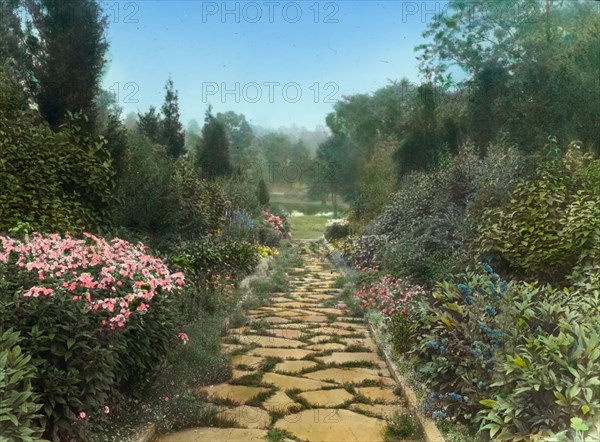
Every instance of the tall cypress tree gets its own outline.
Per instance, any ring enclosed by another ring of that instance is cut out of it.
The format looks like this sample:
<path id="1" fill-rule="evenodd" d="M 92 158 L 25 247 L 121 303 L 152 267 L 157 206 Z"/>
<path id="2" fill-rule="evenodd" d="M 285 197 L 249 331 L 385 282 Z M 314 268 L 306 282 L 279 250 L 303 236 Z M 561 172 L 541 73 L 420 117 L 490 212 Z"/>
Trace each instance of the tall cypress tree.
<path id="1" fill-rule="evenodd" d="M 174 87 L 173 81 L 169 78 L 165 87 L 166 92 L 164 103 L 161 108 L 163 118 L 160 123 L 160 134 L 161 144 L 165 145 L 167 149 L 167 153 L 173 157 L 177 158 L 184 153 L 185 139 L 185 132 L 180 121 L 180 116 L 178 100 L 178 94 Z"/>
<path id="2" fill-rule="evenodd" d="M 197 155 L 198 164 L 201 169 L 204 176 L 208 178 L 213 178 L 230 174 L 232 171 L 229 154 L 229 140 L 224 125 L 213 116 L 210 106 L 206 113 L 205 122 L 202 131 L 202 139 L 198 147 L 199 151 Z"/>
<path id="3" fill-rule="evenodd" d="M 67 112 L 76 112 L 83 111 L 92 122 L 95 116 L 94 100 L 99 92 L 99 87 L 101 72 L 105 62 L 104 58 L 108 45 L 104 35 L 107 24 L 107 19 L 96 0 L 27 0 L 26 4 L 31 17 L 31 29 L 28 33 L 28 50 L 31 56 L 31 63 L 27 68 L 36 77 L 31 91 L 41 113 L 51 127 L 57 127 L 63 121 Z"/>

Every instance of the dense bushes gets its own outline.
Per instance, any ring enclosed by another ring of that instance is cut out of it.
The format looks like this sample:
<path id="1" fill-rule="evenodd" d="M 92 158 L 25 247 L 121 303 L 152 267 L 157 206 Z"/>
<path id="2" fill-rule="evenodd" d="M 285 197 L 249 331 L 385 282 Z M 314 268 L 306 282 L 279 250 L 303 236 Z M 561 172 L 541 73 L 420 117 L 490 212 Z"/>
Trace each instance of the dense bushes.
<path id="1" fill-rule="evenodd" d="M 399 190 L 380 215 L 364 231 L 365 239 L 375 235 L 384 235 L 387 239 L 386 244 L 367 253 L 390 272 L 396 275 L 410 277 L 422 283 L 431 284 L 455 272 L 459 271 L 472 262 L 471 243 L 478 233 L 473 229 L 485 208 L 506 202 L 519 177 L 523 174 L 523 159 L 510 148 L 499 144 L 490 147 L 488 155 L 480 159 L 472 145 L 465 145 L 447 166 L 432 172 L 419 172 L 404 177 Z M 363 247 L 358 246 L 355 254 L 365 253 L 360 251 Z"/>
<path id="2" fill-rule="evenodd" d="M 560 290 L 547 286 L 515 282 L 506 283 L 488 267 L 485 275 L 468 274 L 461 282 L 442 282 L 437 285 L 430 298 L 423 299 L 418 310 L 421 321 L 420 366 L 433 392 L 432 399 L 437 405 L 436 417 L 448 416 L 472 425 L 476 423 L 495 440 L 514 440 L 533 434 L 549 434 L 568 429 L 572 418 L 588 419 L 597 414 L 600 407 L 600 379 L 597 375 L 600 365 L 599 294 L 570 289 Z"/>
<path id="3" fill-rule="evenodd" d="M 124 392 L 131 392 L 151 381 L 168 348 L 177 340 L 173 310 L 169 305 L 169 294 L 183 284 L 183 275 L 170 272 L 160 260 L 146 254 L 142 246 L 135 246 L 117 239 L 108 242 L 90 235 L 84 239 L 62 238 L 56 235 L 45 237 L 35 234 L 30 240 L 20 241 L 0 236 L 0 313 L 4 327 L 13 329 L 21 334 L 19 345 L 35 367 L 35 377 L 31 380 L 35 394 L 43 405 L 40 411 L 44 417 L 37 422 L 45 427 L 44 436 L 54 441 L 83 436 L 86 416 L 103 413 L 108 404 Z"/>
<path id="4" fill-rule="evenodd" d="M 86 119 L 79 115 L 71 115 L 68 123 L 60 127 L 56 133 L 40 123 L 31 111 L 19 111 L 14 115 L 0 108 L 0 204 L 0 232 L 5 232 L 22 222 L 28 223 L 35 229 L 47 232 L 81 231 L 105 225 L 109 219 L 109 205 L 113 198 L 112 164 L 104 140 L 90 136 L 84 128 Z"/>
<path id="5" fill-rule="evenodd" d="M 496 253 L 507 262 L 514 272 L 546 280 L 561 281 L 572 272 L 573 266 L 594 262 L 600 236 L 600 200 L 598 193 L 597 171 L 600 166 L 600 161 L 592 159 L 590 155 L 582 153 L 580 147 L 573 143 L 563 158 L 554 159 L 541 166 L 533 179 L 517 184 L 510 201 L 505 207 L 488 209 L 480 229 L 479 250 L 482 254 Z"/>

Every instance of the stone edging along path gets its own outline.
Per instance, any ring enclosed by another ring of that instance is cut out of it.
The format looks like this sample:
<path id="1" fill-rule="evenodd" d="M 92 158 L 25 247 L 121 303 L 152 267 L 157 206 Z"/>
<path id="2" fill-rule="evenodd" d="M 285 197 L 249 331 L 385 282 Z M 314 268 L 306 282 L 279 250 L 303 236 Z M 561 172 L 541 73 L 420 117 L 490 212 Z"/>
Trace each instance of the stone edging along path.
<path id="1" fill-rule="evenodd" d="M 407 407 L 406 399 L 398 388 L 385 360 L 378 355 L 378 348 L 369 335 L 369 330 L 362 320 L 347 316 L 347 307 L 340 298 L 340 290 L 334 287 L 338 274 L 322 256 L 310 250 L 308 242 L 295 241 L 294 245 L 302 250 L 303 263 L 301 267 L 288 270 L 290 289 L 284 293 L 273 293 L 270 304 L 248 311 L 249 325 L 228 331 L 222 350 L 232 354 L 233 378 L 224 384 L 201 387 L 197 389 L 215 409 L 224 428 L 209 427 L 192 429 L 158 437 L 155 441 L 166 442 L 283 440 L 322 441 L 381 441 L 385 439 L 386 420 Z M 444 439 L 424 439 L 438 442 Z"/>

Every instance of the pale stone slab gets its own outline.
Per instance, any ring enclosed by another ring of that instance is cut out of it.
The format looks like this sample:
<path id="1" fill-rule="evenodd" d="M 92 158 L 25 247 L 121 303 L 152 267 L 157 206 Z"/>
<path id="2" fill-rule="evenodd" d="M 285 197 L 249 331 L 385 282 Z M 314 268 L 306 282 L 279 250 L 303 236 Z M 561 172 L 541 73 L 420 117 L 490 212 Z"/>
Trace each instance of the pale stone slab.
<path id="1" fill-rule="evenodd" d="M 226 383 L 213 386 L 199 388 L 199 391 L 207 393 L 209 398 L 216 397 L 223 399 L 227 399 L 239 403 L 244 403 L 254 398 L 261 393 L 268 391 L 269 389 L 262 387 L 256 387 L 236 385 L 232 385 Z"/>
<path id="2" fill-rule="evenodd" d="M 274 367 L 274 371 L 282 373 L 297 373 L 305 369 L 314 367 L 318 365 L 315 361 L 306 361 L 300 360 L 298 361 L 287 361 L 279 363 Z"/>
<path id="3" fill-rule="evenodd" d="M 330 368 L 305 374 L 303 376 L 311 379 L 324 380 L 331 380 L 337 383 L 346 383 L 359 384 L 365 381 L 373 381 L 381 383 L 383 385 L 393 385 L 394 381 L 390 378 L 383 377 L 366 373 L 356 369 L 350 368 Z"/>
<path id="4" fill-rule="evenodd" d="M 305 329 L 309 327 L 309 324 L 301 323 L 288 323 L 284 324 L 274 324 L 270 330 L 279 329 L 277 328 L 292 329 L 298 329 L 300 330 Z"/>
<path id="5" fill-rule="evenodd" d="M 317 312 L 326 314 L 339 315 L 343 315 L 345 312 L 345 310 L 340 310 L 342 309 L 334 308 L 319 307 L 311 309 Z"/>
<path id="6" fill-rule="evenodd" d="M 346 336 L 356 334 L 357 332 L 350 331 L 346 329 L 342 328 L 338 328 L 327 326 L 323 326 L 314 330 L 321 334 L 326 335 L 333 335 Z"/>
<path id="7" fill-rule="evenodd" d="M 306 348 L 310 350 L 313 350 L 321 352 L 322 351 L 335 350 L 333 351 L 343 350 L 347 347 L 346 346 L 342 344 L 338 343 L 323 343 L 321 344 L 314 344 L 307 347 Z"/>
<path id="8" fill-rule="evenodd" d="M 285 359 L 291 359 L 295 360 L 302 359 L 309 355 L 313 354 L 315 353 L 309 350 L 299 349 L 285 349 L 260 347 L 250 351 L 250 354 L 255 356 L 270 357 L 279 357 Z"/>
<path id="9" fill-rule="evenodd" d="M 306 345 L 305 343 L 296 340 L 277 337 L 272 336 L 254 335 L 244 335 L 240 337 L 240 342 L 247 345 L 250 344 L 254 344 L 262 347 L 281 348 L 297 348 Z"/>
<path id="10" fill-rule="evenodd" d="M 270 316 L 262 318 L 268 323 L 271 324 L 286 324 L 291 322 L 290 320 L 282 317 L 274 316 Z"/>
<path id="11" fill-rule="evenodd" d="M 386 424 L 383 420 L 372 418 L 344 409 L 317 409 L 304 410 L 299 413 L 289 415 L 277 421 L 275 427 L 289 432 L 299 439 L 308 441 L 337 442 L 343 441 L 368 442 L 383 441 Z"/>
<path id="12" fill-rule="evenodd" d="M 165 436 L 161 436 L 156 439 L 159 442 L 213 442 L 217 441 L 222 442 L 237 442 L 264 441 L 268 440 L 266 430 L 229 428 L 210 428 L 206 427 L 187 430 Z"/>
<path id="13" fill-rule="evenodd" d="M 387 403 L 399 403 L 399 397 L 390 389 L 383 388 L 377 387 L 362 387 L 356 389 L 357 393 L 363 395 L 369 399 L 375 401 L 383 401 Z"/>
<path id="14" fill-rule="evenodd" d="M 287 413 L 291 411 L 300 405 L 293 400 L 289 396 L 281 391 L 277 391 L 275 394 L 263 402 L 264 407 L 271 412 Z"/>
<path id="15" fill-rule="evenodd" d="M 232 357 L 232 366 L 235 367 L 242 365 L 254 368 L 258 368 L 261 364 L 264 358 L 261 357 L 251 356 L 244 354 L 239 354 L 241 355 L 236 355 Z"/>
<path id="16" fill-rule="evenodd" d="M 272 305 L 275 307 L 281 308 L 285 308 L 287 309 L 292 308 L 296 309 L 297 308 L 302 309 L 314 307 L 315 305 L 314 303 L 306 302 L 290 301 L 286 301 L 288 302 L 282 302 L 274 304 Z"/>
<path id="17" fill-rule="evenodd" d="M 387 420 L 391 418 L 396 414 L 402 411 L 404 408 L 398 405 L 376 404 L 366 404 L 358 403 L 350 405 L 350 410 L 358 410 L 366 412 L 376 416 Z"/>
<path id="18" fill-rule="evenodd" d="M 318 390 L 327 387 L 333 387 L 333 384 L 316 380 L 297 377 L 278 374 L 276 373 L 266 373 L 263 377 L 262 381 L 267 384 L 271 384 L 284 391 L 297 389 L 303 391 Z"/>
<path id="19" fill-rule="evenodd" d="M 271 417 L 268 411 L 261 408 L 245 405 L 235 407 L 217 407 L 217 417 L 221 419 L 236 423 L 238 425 L 243 428 L 252 429 L 268 429 L 271 422 Z"/>
<path id="20" fill-rule="evenodd" d="M 274 328 L 266 330 L 265 329 L 265 333 L 280 338 L 291 340 L 296 340 L 306 334 L 306 331 L 304 331 L 300 328 L 292 328 L 288 327 L 284 328 Z"/>
<path id="21" fill-rule="evenodd" d="M 239 379 L 252 374 L 256 373 L 256 371 L 252 371 L 240 370 L 233 369 L 232 372 L 232 379 L 235 380 Z"/>
<path id="22" fill-rule="evenodd" d="M 298 321 L 305 322 L 314 322 L 323 323 L 328 321 L 327 316 L 321 315 L 312 315 L 308 314 L 310 315 L 305 315 L 299 316 L 296 318 Z"/>
<path id="23" fill-rule="evenodd" d="M 372 362 L 377 364 L 381 366 L 385 366 L 385 362 L 382 361 L 376 353 L 366 352 L 338 352 L 327 356 L 316 358 L 326 364 L 332 363 L 336 363 L 340 364 L 348 362 L 356 362 L 363 361 Z"/>
<path id="24" fill-rule="evenodd" d="M 341 405 L 345 402 L 349 401 L 353 399 L 353 395 L 349 393 L 344 389 L 321 390 L 311 391 L 300 393 L 298 396 L 307 401 L 311 406 L 319 408 L 333 408 Z"/>
<path id="25" fill-rule="evenodd" d="M 286 318 L 297 316 L 301 314 L 301 313 L 294 311 L 290 310 L 286 310 L 284 311 L 280 311 L 275 313 L 274 312 L 275 316 Z"/>
<path id="26" fill-rule="evenodd" d="M 355 345 L 357 345 L 365 347 L 371 350 L 372 351 L 376 352 L 378 348 L 376 344 L 373 342 L 371 338 L 350 338 L 346 340 L 345 341 L 348 346 Z"/>

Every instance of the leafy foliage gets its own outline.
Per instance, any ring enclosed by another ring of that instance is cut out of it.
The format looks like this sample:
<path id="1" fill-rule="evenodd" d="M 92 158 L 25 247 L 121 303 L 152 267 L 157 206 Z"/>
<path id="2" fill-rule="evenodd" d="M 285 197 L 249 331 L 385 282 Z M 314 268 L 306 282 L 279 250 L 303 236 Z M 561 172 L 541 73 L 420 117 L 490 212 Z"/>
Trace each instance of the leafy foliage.
<path id="1" fill-rule="evenodd" d="M 0 142 L 0 231 L 6 231 L 21 222 L 27 222 L 35 229 L 47 232 L 80 231 L 108 223 L 108 207 L 112 201 L 113 181 L 111 160 L 103 139 L 92 138 L 82 126 L 86 118 L 71 114 L 69 122 L 61 126 L 59 132 L 53 132 L 47 127 L 37 122 L 33 114 L 29 112 L 19 112 L 12 116 L 0 109 L 0 131 L 3 135 Z"/>
<path id="2" fill-rule="evenodd" d="M 516 273 L 524 273 L 547 280 L 561 281 L 572 272 L 573 266 L 594 260 L 600 232 L 600 200 L 597 193 L 597 185 L 593 173 L 600 164 L 589 155 L 582 153 L 577 145 L 573 144 L 564 158 L 551 161 L 541 167 L 532 180 L 519 183 L 513 192 L 511 201 L 504 208 L 488 210 L 480 229 L 479 251 L 483 254 L 498 253 Z"/>
<path id="3" fill-rule="evenodd" d="M 599 292 L 579 291 L 571 289 L 558 290 L 550 286 L 543 287 L 523 282 L 505 282 L 485 264 L 486 275 L 466 274 L 461 283 L 447 281 L 438 283 L 430 298 L 424 298 L 420 305 L 420 367 L 433 391 L 432 398 L 440 408 L 434 414 L 453 417 L 467 423 L 481 422 L 480 430 L 488 432 L 493 440 L 520 440 L 534 434 L 546 435 L 568 429 L 573 415 L 588 420 L 597 414 L 600 403 L 597 397 L 600 384 L 597 374 L 600 361 L 600 341 L 597 324 Z"/>
<path id="4" fill-rule="evenodd" d="M 23 352 L 20 346 L 20 334 L 12 330 L 7 330 L 0 337 L 0 434 L 8 439 L 30 442 L 38 439 L 41 435 L 42 430 L 36 420 L 40 417 L 38 413 L 42 405 L 37 402 L 39 398 L 35 395 L 32 385 L 36 372 L 35 366 L 32 364 L 31 357 Z"/>
<path id="5" fill-rule="evenodd" d="M 85 426 L 81 416 L 103 412 L 104 407 L 124 392 L 133 392 L 151 381 L 175 336 L 174 308 L 169 303 L 168 293 L 175 287 L 183 284 L 182 275 L 171 274 L 161 260 L 144 254 L 141 246 L 135 247 L 116 238 L 110 243 L 89 235 L 85 241 L 55 236 L 45 238 L 35 234 L 24 242 L 0 236 L 0 313 L 3 319 L 3 326 L 20 332 L 22 338 L 19 345 L 31 358 L 31 363 L 35 368 L 35 377 L 32 381 L 33 389 L 42 404 L 44 436 L 52 440 L 63 440 L 72 437 L 83 437 Z"/>

